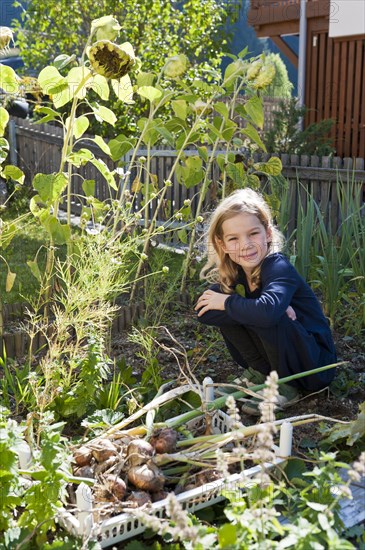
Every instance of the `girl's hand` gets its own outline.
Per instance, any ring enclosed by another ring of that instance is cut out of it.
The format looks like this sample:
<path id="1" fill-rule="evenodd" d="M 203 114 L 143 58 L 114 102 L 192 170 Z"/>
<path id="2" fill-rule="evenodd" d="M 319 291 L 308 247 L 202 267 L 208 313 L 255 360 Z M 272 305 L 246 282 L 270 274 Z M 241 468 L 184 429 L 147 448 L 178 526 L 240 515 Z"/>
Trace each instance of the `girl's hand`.
<path id="1" fill-rule="evenodd" d="M 296 320 L 296 314 L 294 310 L 291 306 L 289 306 L 286 311 L 286 313 L 291 320 L 294 321 Z"/>
<path id="2" fill-rule="evenodd" d="M 230 296 L 229 295 L 215 292 L 211 290 L 207 290 L 199 297 L 196 305 L 194 309 L 198 312 L 198 317 L 210 310 L 219 310 L 224 311 L 225 307 L 224 307 L 226 299 Z"/>

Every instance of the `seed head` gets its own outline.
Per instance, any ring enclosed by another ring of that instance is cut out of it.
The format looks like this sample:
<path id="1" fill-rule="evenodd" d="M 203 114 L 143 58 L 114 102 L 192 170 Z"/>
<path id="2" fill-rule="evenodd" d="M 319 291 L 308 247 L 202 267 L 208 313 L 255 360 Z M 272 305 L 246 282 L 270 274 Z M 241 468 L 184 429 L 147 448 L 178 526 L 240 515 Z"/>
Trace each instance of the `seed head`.
<path id="1" fill-rule="evenodd" d="M 183 54 L 182 54 L 168 58 L 166 62 L 163 70 L 166 77 L 171 78 L 176 78 L 182 75 L 186 71 L 188 62 L 187 57 Z"/>
<path id="2" fill-rule="evenodd" d="M 136 61 L 132 45 L 128 42 L 126 42 L 120 46 L 108 40 L 99 40 L 90 47 L 88 51 L 88 55 L 91 65 L 95 72 L 107 78 L 115 79 L 119 79 L 129 73 Z"/>
<path id="3" fill-rule="evenodd" d="M 93 20 L 91 24 L 91 29 L 92 33 L 95 32 L 96 41 L 103 40 L 107 40 L 114 41 L 118 37 L 121 27 L 118 22 L 113 16 L 109 15 L 110 16 L 105 16 L 98 19 Z"/>
<path id="4" fill-rule="evenodd" d="M 7 50 L 11 41 L 13 41 L 13 34 L 12 30 L 8 27 L 1 26 L 0 29 L 0 52 L 3 50 Z"/>

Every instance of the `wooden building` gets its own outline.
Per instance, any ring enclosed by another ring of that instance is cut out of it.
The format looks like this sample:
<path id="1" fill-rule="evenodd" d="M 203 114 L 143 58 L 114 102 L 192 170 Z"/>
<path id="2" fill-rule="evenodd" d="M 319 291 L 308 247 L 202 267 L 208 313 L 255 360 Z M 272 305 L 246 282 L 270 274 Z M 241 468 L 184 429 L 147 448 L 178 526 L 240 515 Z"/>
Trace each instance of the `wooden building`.
<path id="1" fill-rule="evenodd" d="M 305 71 L 304 104 L 308 109 L 305 124 L 332 118 L 336 121 L 332 133 L 337 156 L 346 157 L 365 157 L 365 0 L 306 0 L 304 9 L 306 30 L 305 43 Z M 254 28 L 258 37 L 267 37 L 272 39 L 282 52 L 294 65 L 298 67 L 298 56 L 285 41 L 285 35 L 299 35 L 302 0 L 251 0 L 248 21 Z"/>

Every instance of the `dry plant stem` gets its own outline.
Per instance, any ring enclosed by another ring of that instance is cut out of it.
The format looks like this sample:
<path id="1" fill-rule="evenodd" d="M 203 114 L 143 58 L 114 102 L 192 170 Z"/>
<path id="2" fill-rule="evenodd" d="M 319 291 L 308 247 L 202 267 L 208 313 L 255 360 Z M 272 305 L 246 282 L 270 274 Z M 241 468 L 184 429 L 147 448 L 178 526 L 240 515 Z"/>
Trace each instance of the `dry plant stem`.
<path id="1" fill-rule="evenodd" d="M 282 378 L 277 381 L 279 385 L 314 374 L 319 373 L 348 363 L 345 361 L 336 363 L 308 371 Z M 205 412 L 198 408 L 197 410 L 188 412 L 177 417 L 166 421 L 166 426 L 174 428 L 198 417 L 203 415 Z M 213 411 L 225 406 L 227 396 L 223 396 L 207 404 L 208 411 Z M 265 388 L 267 384 L 262 384 L 260 385 L 252 386 L 249 391 L 257 392 Z M 246 392 L 237 391 L 237 392 L 230 394 L 234 399 L 243 398 Z"/>
<path id="2" fill-rule="evenodd" d="M 154 399 L 149 403 L 143 407 L 138 411 L 111 428 L 104 433 L 102 437 L 107 437 L 111 435 L 115 432 L 125 427 L 144 415 L 146 413 L 161 406 L 163 404 L 174 399 L 180 395 L 184 394 L 192 389 L 192 385 L 184 385 L 169 391 L 165 394 L 160 396 L 156 399 Z M 95 442 L 101 439 L 101 435 L 89 442 Z"/>
<path id="3" fill-rule="evenodd" d="M 200 115 L 198 115 L 192 127 L 185 138 L 184 142 L 181 147 L 177 154 L 175 161 L 171 169 L 167 178 L 167 181 L 171 181 L 185 148 L 189 143 L 190 138 L 201 119 L 206 110 L 209 108 L 215 97 L 208 100 L 206 105 L 202 111 Z M 168 188 L 169 187 L 165 185 L 162 191 L 158 204 L 155 209 L 148 231 L 145 237 L 143 252 L 145 254 L 147 253 L 150 239 L 155 226 L 155 225 L 160 208 Z M 136 278 L 139 278 L 143 265 L 143 260 L 140 260 L 139 264 L 137 268 Z M 134 298 L 136 290 L 136 285 L 134 284 L 132 288 L 130 300 L 132 303 Z"/>

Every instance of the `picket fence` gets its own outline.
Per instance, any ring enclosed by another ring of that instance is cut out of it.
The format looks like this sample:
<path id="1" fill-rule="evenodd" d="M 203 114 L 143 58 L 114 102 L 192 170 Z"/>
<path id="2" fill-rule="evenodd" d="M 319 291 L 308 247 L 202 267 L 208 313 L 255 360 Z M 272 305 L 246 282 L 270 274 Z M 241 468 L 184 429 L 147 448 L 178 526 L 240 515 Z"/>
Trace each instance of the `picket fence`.
<path id="1" fill-rule="evenodd" d="M 336 229 L 341 223 L 335 182 L 340 178 L 346 184 L 355 181 L 365 185 L 365 162 L 363 158 L 351 158 L 286 155 L 280 155 L 283 166 L 282 175 L 288 180 L 291 193 L 288 233 L 295 228 L 299 203 L 305 206 L 308 192 L 314 197 L 325 217 L 326 223 Z M 28 120 L 12 119 L 10 126 L 10 133 L 12 154 L 11 162 L 17 164 L 26 174 L 26 182 L 30 182 L 37 173 L 51 173 L 59 170 L 62 144 L 62 129 L 56 126 L 47 124 L 37 125 Z M 82 199 L 76 197 L 83 195 L 82 186 L 83 178 L 96 181 L 95 197 L 101 201 L 116 196 L 116 192 L 110 189 L 105 180 L 94 166 L 90 163 L 74 172 L 83 176 L 73 178 L 73 194 L 72 213 L 76 215 L 81 212 Z M 199 185 L 188 189 L 179 183 L 174 175 L 173 184 L 165 197 L 165 202 L 158 219 L 158 223 L 164 223 L 177 209 L 181 208 L 186 199 L 190 199 L 193 213 L 195 212 L 199 198 Z M 151 171 L 160 186 L 167 178 L 176 157 L 176 151 L 162 147 L 152 150 Z M 212 180 L 204 204 L 204 211 L 210 211 L 218 200 L 220 170 L 214 162 L 210 176 Z M 93 142 L 83 139 L 83 143 L 99 158 L 103 160 L 111 170 L 119 166 L 105 155 Z M 142 197 L 137 194 L 135 201 L 136 210 L 140 207 Z M 130 178 L 131 185 L 137 174 L 137 168 L 133 168 Z M 267 160 L 271 155 L 256 155 L 256 160 Z M 266 177 L 261 177 L 262 186 L 269 190 Z M 186 155 L 198 154 L 195 149 L 186 150 Z M 137 157 L 147 155 L 147 150 L 139 150 Z M 150 206 L 150 216 L 157 205 L 152 202 Z M 130 158 L 130 153 L 122 159 L 127 163 Z M 296 185 L 299 180 L 301 185 Z"/>

